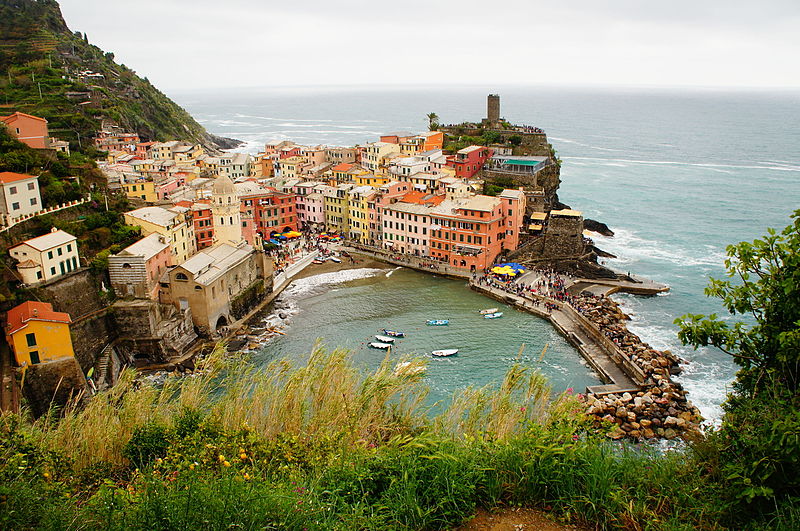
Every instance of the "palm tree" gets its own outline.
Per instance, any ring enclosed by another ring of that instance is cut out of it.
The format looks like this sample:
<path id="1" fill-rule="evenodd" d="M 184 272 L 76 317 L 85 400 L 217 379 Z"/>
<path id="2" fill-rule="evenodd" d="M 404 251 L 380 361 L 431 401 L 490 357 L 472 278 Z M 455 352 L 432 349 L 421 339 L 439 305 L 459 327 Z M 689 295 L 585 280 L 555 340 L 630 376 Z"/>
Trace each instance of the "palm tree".
<path id="1" fill-rule="evenodd" d="M 430 112 L 426 116 L 429 122 L 429 130 L 433 131 L 437 130 L 439 125 L 438 121 L 439 119 L 438 115 L 434 112 Z"/>

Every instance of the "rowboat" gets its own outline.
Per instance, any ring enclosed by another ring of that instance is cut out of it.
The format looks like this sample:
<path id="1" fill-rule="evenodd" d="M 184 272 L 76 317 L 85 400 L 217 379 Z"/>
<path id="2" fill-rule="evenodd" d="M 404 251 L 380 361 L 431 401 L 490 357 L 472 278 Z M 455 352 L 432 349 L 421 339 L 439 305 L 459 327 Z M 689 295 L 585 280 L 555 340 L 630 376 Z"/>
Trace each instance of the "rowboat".
<path id="1" fill-rule="evenodd" d="M 427 319 L 426 324 L 430 326 L 442 326 L 447 325 L 449 324 L 449 320 L 445 319 L 440 319 L 438 320 L 428 320 Z"/>
<path id="2" fill-rule="evenodd" d="M 436 350 L 431 352 L 431 355 L 435 357 L 446 357 L 454 355 L 458 353 L 460 349 L 445 349 L 443 350 Z"/>
<path id="3" fill-rule="evenodd" d="M 480 310 L 480 312 L 479 313 L 483 315 L 492 314 L 498 312 L 498 308 L 492 308 L 488 309 Z"/>
<path id="4" fill-rule="evenodd" d="M 369 345 L 372 348 L 378 349 L 385 350 L 389 349 L 392 345 L 388 343 L 376 342 L 370 342 Z"/>
<path id="5" fill-rule="evenodd" d="M 503 316 L 503 313 L 501 312 L 494 312 L 496 313 L 492 313 L 484 315 L 484 318 L 487 319 L 492 319 L 499 318 Z"/>
<path id="6" fill-rule="evenodd" d="M 384 334 L 388 336 L 394 337 L 401 338 L 405 337 L 405 333 L 400 331 L 396 331 L 387 329 L 383 329 Z"/>
<path id="7" fill-rule="evenodd" d="M 388 344 L 394 343 L 395 339 L 396 338 L 380 335 L 375 335 L 374 337 L 380 342 L 385 343 L 390 343 Z"/>
<path id="8" fill-rule="evenodd" d="M 335 263 L 340 263 L 342 262 L 341 259 L 340 259 L 336 257 L 332 256 L 328 259 Z"/>

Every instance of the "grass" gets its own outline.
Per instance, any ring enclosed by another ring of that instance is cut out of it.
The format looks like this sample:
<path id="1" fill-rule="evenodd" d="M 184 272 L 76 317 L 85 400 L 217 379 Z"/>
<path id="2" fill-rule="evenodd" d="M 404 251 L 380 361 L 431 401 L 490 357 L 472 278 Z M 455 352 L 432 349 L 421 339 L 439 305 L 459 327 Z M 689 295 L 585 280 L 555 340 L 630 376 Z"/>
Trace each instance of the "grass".
<path id="1" fill-rule="evenodd" d="M 688 453 L 660 453 L 610 442 L 586 421 L 576 397 L 566 394 L 552 398 L 544 377 L 519 366 L 512 367 L 497 388 L 469 389 L 455 396 L 444 412 L 432 419 L 423 403 L 427 392 L 418 369 L 426 362 L 417 359 L 401 371 L 387 358 L 374 372 L 364 375 L 353 366 L 347 351 L 316 348 L 305 366 L 297 367 L 282 359 L 261 370 L 243 360 L 223 357 L 221 349 L 205 360 L 202 374 L 169 381 L 159 388 L 137 381 L 128 371 L 116 387 L 93 398 L 84 408 L 70 407 L 56 415 L 35 420 L 6 415 L 0 418 L 0 528 L 34 529 L 448 529 L 470 517 L 477 507 L 530 506 L 545 508 L 564 520 L 583 522 L 600 529 L 722 529 L 720 494 Z M 796 522 L 798 511 L 789 506 L 773 525 Z"/>

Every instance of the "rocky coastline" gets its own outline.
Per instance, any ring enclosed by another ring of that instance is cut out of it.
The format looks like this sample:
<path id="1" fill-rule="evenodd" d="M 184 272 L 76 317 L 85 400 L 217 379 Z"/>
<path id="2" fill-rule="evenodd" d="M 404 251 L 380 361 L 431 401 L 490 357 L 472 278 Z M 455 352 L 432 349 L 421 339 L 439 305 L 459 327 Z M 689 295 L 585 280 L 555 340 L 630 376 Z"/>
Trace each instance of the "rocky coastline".
<path id="1" fill-rule="evenodd" d="M 625 322 L 631 319 L 619 307 L 617 303 L 606 297 L 593 297 L 584 295 L 576 299 L 574 306 L 622 350 L 646 375 L 645 386 L 638 392 L 611 393 L 601 396 L 588 395 L 586 399 L 587 413 L 601 422 L 608 422 L 616 425 L 610 435 L 614 439 L 627 438 L 638 440 L 659 438 L 670 439 L 684 436 L 697 431 L 703 419 L 699 411 L 687 398 L 687 393 L 680 383 L 674 381 L 671 377 L 680 373 L 682 360 L 669 350 L 660 351 L 653 348 L 628 329 Z"/>

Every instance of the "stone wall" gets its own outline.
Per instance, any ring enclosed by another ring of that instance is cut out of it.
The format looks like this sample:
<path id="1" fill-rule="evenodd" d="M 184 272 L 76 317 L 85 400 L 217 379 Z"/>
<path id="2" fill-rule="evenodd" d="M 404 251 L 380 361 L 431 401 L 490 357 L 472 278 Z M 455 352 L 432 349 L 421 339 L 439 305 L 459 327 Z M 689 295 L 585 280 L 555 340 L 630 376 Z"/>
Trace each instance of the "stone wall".
<path id="1" fill-rule="evenodd" d="M 73 323 L 70 327 L 74 352 L 80 366 L 84 373 L 94 366 L 98 357 L 104 348 L 116 338 L 117 332 L 107 313 L 103 311 Z"/>
<path id="2" fill-rule="evenodd" d="M 126 358 L 131 359 L 135 364 L 162 363 L 184 354 L 197 337 L 192 321 L 190 309 L 180 310 L 173 306 L 149 300 L 117 301 L 113 307 L 113 320 L 115 329 L 119 337 L 116 345 Z"/>
<path id="3" fill-rule="evenodd" d="M 64 406 L 72 399 L 86 392 L 86 380 L 83 372 L 74 357 L 30 366 L 25 370 L 22 386 L 22 392 L 34 417 L 40 416 L 47 412 L 51 405 Z"/>
<path id="4" fill-rule="evenodd" d="M 32 288 L 37 298 L 42 301 L 51 303 L 56 311 L 69 313 L 74 322 L 84 316 L 100 310 L 107 306 L 101 294 L 101 285 L 102 279 L 94 275 L 90 269 L 82 268 L 62 277 Z"/>

